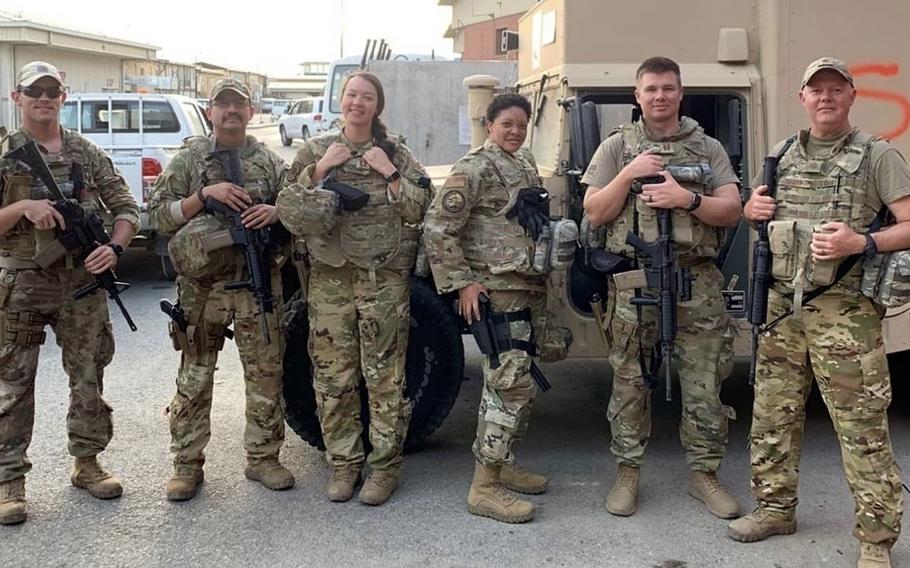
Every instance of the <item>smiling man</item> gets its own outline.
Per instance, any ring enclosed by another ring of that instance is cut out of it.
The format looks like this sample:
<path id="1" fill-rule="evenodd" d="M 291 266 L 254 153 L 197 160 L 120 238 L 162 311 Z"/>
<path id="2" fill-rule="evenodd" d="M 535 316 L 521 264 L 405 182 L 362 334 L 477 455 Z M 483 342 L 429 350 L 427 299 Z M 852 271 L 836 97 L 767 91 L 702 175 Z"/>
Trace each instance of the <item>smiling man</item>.
<path id="1" fill-rule="evenodd" d="M 281 279 L 277 264 L 263 267 L 270 271 L 275 311 L 264 315 L 271 342 L 264 341 L 260 321 L 263 316 L 252 292 L 246 288 L 226 290 L 227 283 L 251 279 L 241 247 L 234 246 L 227 236 L 225 217 L 205 210 L 207 199 L 215 200 L 241 213 L 245 228 L 256 231 L 279 223 L 274 201 L 285 180 L 286 165 L 282 158 L 245 132 L 254 112 L 248 86 L 229 77 L 218 82 L 212 90 L 207 113 L 213 125 L 213 134 L 207 137 L 190 137 L 159 178 L 150 197 L 150 222 L 154 230 L 173 237 L 168 247 L 177 273 L 178 302 L 186 319 L 171 323 L 170 332 L 175 347 L 182 352 L 175 396 L 169 407 L 174 472 L 166 487 L 166 497 L 174 502 L 194 498 L 203 479 L 204 449 L 209 439 L 214 370 L 230 324 L 234 323 L 234 337 L 242 362 L 247 393 L 245 443 L 247 458 L 246 477 L 276 491 L 294 486 L 295 478 L 277 459 L 284 437 L 284 414 L 280 399 L 282 339 L 277 326 L 281 311 Z M 276 250 L 274 256 L 279 259 L 283 251 Z"/>
<path id="2" fill-rule="evenodd" d="M 66 96 L 60 72 L 50 63 L 35 61 L 22 66 L 12 98 L 21 113 L 21 127 L 0 142 L 2 153 L 34 140 L 63 194 L 90 216 L 107 210 L 114 218 L 112 239 L 107 246 L 99 246 L 82 259 L 79 253 L 45 254 L 55 246 L 61 250 L 58 230 L 66 229 L 63 216 L 54 208 L 54 195 L 24 167 L 9 160 L 0 160 L 0 354 L 0 524 L 16 524 L 26 520 L 25 476 L 32 468 L 26 454 L 31 440 L 35 406 L 34 388 L 40 347 L 46 340 L 46 325 L 51 327 L 62 350 L 63 368 L 69 377 L 71 393 L 67 424 L 70 454 L 76 458 L 71 482 L 99 499 L 111 499 L 122 495 L 121 481 L 103 469 L 97 459 L 113 437 L 112 409 L 103 398 L 103 368 L 112 361 L 114 344 L 104 290 L 99 290 L 79 300 L 72 299 L 76 291 L 95 280 L 94 276 L 114 268 L 119 257 L 139 227 L 139 209 L 125 181 L 101 148 L 76 133 L 60 127 L 58 115 Z"/>
<path id="3" fill-rule="evenodd" d="M 861 542 L 859 568 L 890 567 L 890 549 L 899 535 L 902 512 L 901 483 L 892 451 L 886 412 L 891 400 L 890 376 L 882 338 L 881 311 L 860 293 L 862 262 L 855 262 L 848 271 L 839 270 L 853 254 L 873 258 L 877 253 L 910 248 L 910 170 L 895 146 L 851 126 L 848 115 L 856 97 L 852 76 L 843 61 L 823 57 L 808 66 L 798 95 L 811 127 L 778 144 L 771 154 L 779 155 L 777 196 L 767 196 L 765 185 L 756 188 L 743 213 L 752 222 L 769 221 L 774 282 L 769 294 L 768 320 L 781 322 L 762 335 L 758 352 L 751 443 L 752 489 L 759 506 L 754 512 L 730 524 L 729 535 L 738 541 L 749 542 L 796 531 L 797 482 L 807 395 L 814 375 L 833 421 L 841 446 L 846 477 L 855 501 L 856 520 L 853 535 Z M 873 235 L 868 228 L 884 205 L 896 221 Z M 797 300 L 821 288 L 822 292 L 810 302 Z"/>
<path id="4" fill-rule="evenodd" d="M 677 303 L 678 333 L 675 348 L 683 405 L 680 434 L 691 472 L 688 493 L 703 502 L 713 515 L 729 519 L 739 515 L 738 503 L 721 486 L 716 473 L 726 448 L 729 410 L 724 408 L 719 397 L 722 381 L 732 372 L 732 334 L 722 295 L 723 277 L 713 261 L 723 243 L 725 228 L 737 225 L 741 212 L 737 178 L 720 142 L 705 135 L 694 119 L 678 116 L 683 95 L 679 66 L 670 59 L 655 56 L 642 63 L 636 74 L 635 98 L 642 111 L 642 121 L 621 126 L 600 145 L 582 179 L 588 187 L 583 206 L 592 226 L 606 226 L 606 250 L 633 259 L 635 254 L 625 239 L 633 229 L 645 240 L 654 240 L 658 234 L 656 209 L 672 209 L 673 237 L 679 252 L 679 267 L 690 269 L 693 279 L 691 300 Z M 613 372 L 613 389 L 607 412 L 612 434 L 611 450 L 620 465 L 617 478 L 607 497 L 606 508 L 613 515 L 630 516 L 636 511 L 640 471 L 651 428 L 650 392 L 643 376 L 644 354 L 650 352 L 657 338 L 655 309 L 635 310 L 632 290 L 617 291 L 611 285 L 607 309 L 607 336 L 613 338 L 609 356 Z M 696 183 L 678 183 L 666 170 L 667 166 L 709 164 L 713 175 Z M 638 197 L 630 191 L 635 179 L 662 175 L 662 183 L 644 184 Z"/>

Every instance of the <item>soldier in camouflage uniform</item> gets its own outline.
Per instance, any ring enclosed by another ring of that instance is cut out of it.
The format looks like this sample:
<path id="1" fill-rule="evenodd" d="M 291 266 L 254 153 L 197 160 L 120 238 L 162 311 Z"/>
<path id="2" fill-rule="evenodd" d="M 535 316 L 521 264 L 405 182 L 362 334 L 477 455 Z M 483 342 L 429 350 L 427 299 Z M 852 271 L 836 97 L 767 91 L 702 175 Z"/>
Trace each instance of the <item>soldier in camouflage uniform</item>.
<path id="1" fill-rule="evenodd" d="M 508 324 L 511 338 L 524 341 L 544 337 L 547 322 L 546 275 L 533 272 L 529 255 L 534 243 L 516 218 L 507 218 L 506 213 L 515 204 L 522 189 L 542 186 L 532 154 L 521 147 L 525 140 L 531 108 L 524 96 L 498 95 L 488 106 L 486 118 L 488 138 L 484 145 L 472 150 L 454 165 L 450 175 L 432 203 L 425 222 L 427 250 L 436 286 L 440 293 L 458 292 L 458 312 L 469 322 L 479 318 L 479 297 L 484 294 L 489 298 L 491 312 L 503 313 L 530 309 L 531 321 L 513 321 Z M 548 481 L 545 476 L 531 473 L 514 462 L 512 446 L 527 430 L 531 408 L 537 389 L 530 375 L 531 355 L 525 351 L 512 349 L 499 354 L 500 366 L 493 370 L 487 357 L 482 364 L 484 382 L 478 416 L 477 433 L 473 447 L 475 470 L 468 497 L 468 508 L 471 513 L 510 523 L 530 522 L 536 512 L 533 503 L 515 498 L 507 489 L 528 494 L 546 492 Z"/>
<path id="2" fill-rule="evenodd" d="M 851 127 L 848 114 L 856 96 L 852 78 L 843 61 L 824 57 L 808 65 L 798 96 L 809 118 L 810 128 L 800 132 L 792 141 L 779 143 L 771 154 L 783 153 L 777 170 L 778 192 L 773 198 L 765 194 L 766 186 L 757 187 L 744 210 L 749 221 L 768 221 L 774 282 L 769 295 L 768 321 L 782 320 L 760 336 L 751 440 L 752 489 L 759 508 L 729 526 L 730 537 L 750 543 L 777 534 L 792 534 L 796 529 L 797 484 L 806 402 L 814 376 L 832 418 L 841 447 L 847 480 L 854 497 L 856 511 L 854 535 L 862 543 L 859 568 L 890 567 L 889 551 L 899 535 L 902 510 L 901 485 L 891 446 L 886 412 L 891 400 L 891 386 L 881 327 L 881 311 L 859 292 L 861 267 L 858 262 L 838 281 L 835 273 L 847 256 L 910 249 L 910 170 L 895 146 Z M 872 236 L 868 228 L 884 204 L 897 223 Z M 806 293 L 834 284 L 809 303 L 800 301 Z"/>
<path id="3" fill-rule="evenodd" d="M 249 87 L 233 79 L 223 79 L 213 87 L 207 112 L 215 130 L 212 136 L 190 138 L 159 177 L 150 198 L 150 223 L 157 232 L 173 236 L 169 248 L 177 273 L 178 301 L 186 316 L 186 330 L 173 322 L 170 329 L 175 348 L 182 351 L 176 394 L 169 407 L 174 472 L 165 489 L 168 500 L 191 500 L 203 480 L 204 449 L 210 437 L 210 417 L 214 374 L 218 353 L 224 345 L 226 328 L 232 323 L 246 382 L 246 428 L 244 440 L 247 457 L 246 477 L 276 491 L 294 486 L 294 476 L 279 461 L 279 453 L 284 437 L 284 416 L 281 393 L 283 343 L 278 324 L 281 307 L 281 282 L 278 264 L 282 259 L 282 251 L 277 251 L 270 269 L 275 308 L 263 324 L 261 311 L 250 289 L 225 290 L 226 283 L 250 279 L 242 249 L 224 239 L 226 223 L 222 215 L 203 211 L 206 199 L 215 199 L 242 213 L 244 225 L 249 229 L 263 229 L 279 223 L 274 201 L 285 181 L 286 165 L 282 158 L 245 132 L 253 113 Z M 228 181 L 228 172 L 215 156 L 215 151 L 237 151 L 244 181 L 243 188 Z M 265 342 L 262 325 L 266 324 L 271 342 Z"/>
<path id="4" fill-rule="evenodd" d="M 691 471 L 689 494 L 703 502 L 712 514 L 722 518 L 736 517 L 740 511 L 735 499 L 722 488 L 716 474 L 725 450 L 731 409 L 720 404 L 721 383 L 732 372 L 732 344 L 731 325 L 721 293 L 724 278 L 713 262 L 724 239 L 724 228 L 737 225 L 741 212 L 737 178 L 720 142 L 706 135 L 694 120 L 679 115 L 682 90 L 678 65 L 670 59 L 657 57 L 646 60 L 638 69 L 635 96 L 642 110 L 642 121 L 624 126 L 605 140 L 598 149 L 581 181 L 589 186 L 583 206 L 593 226 L 606 225 L 606 250 L 634 258 L 634 249 L 625 243 L 627 234 L 637 226 L 639 235 L 646 241 L 656 241 L 658 232 L 655 209 L 672 209 L 673 237 L 679 252 L 679 267 L 690 269 L 693 279 L 691 301 L 677 303 L 678 336 L 674 348 L 682 395 L 680 435 Z M 632 290 L 618 290 L 610 286 L 604 324 L 606 337 L 612 338 L 609 357 L 613 372 L 613 390 L 607 411 L 612 433 L 611 450 L 620 465 L 617 478 L 607 497 L 606 508 L 613 515 L 630 516 L 636 511 L 640 471 L 651 428 L 650 392 L 644 381 L 640 356 L 649 352 L 657 338 L 657 314 L 655 309 L 643 308 L 640 321 L 631 302 Z M 702 164 L 709 163 L 714 177 L 704 183 L 678 183 L 664 168 L 668 165 Z M 665 183 L 645 185 L 639 197 L 629 192 L 634 179 L 662 174 Z"/>
<path id="5" fill-rule="evenodd" d="M 66 96 L 58 69 L 38 60 L 21 67 L 13 99 L 22 112 L 22 127 L 0 143 L 2 153 L 32 140 L 36 141 L 63 194 L 77 201 L 88 215 L 107 210 L 113 217 L 113 235 L 108 246 L 99 247 L 82 260 L 69 253 L 54 261 L 43 253 L 56 243 L 53 230 L 64 227 L 63 217 L 52 206 L 53 198 L 46 187 L 12 161 L 0 161 L 0 355 L 0 524 L 20 523 L 26 519 L 25 474 L 32 468 L 26 452 L 31 440 L 35 410 L 34 389 L 39 351 L 46 338 L 45 327 L 50 325 L 62 350 L 64 369 L 69 377 L 71 393 L 67 424 L 70 454 L 76 458 L 71 480 L 74 486 L 85 489 L 96 498 L 108 499 L 122 495 L 121 481 L 101 468 L 96 457 L 110 442 L 113 431 L 110 406 L 102 397 L 104 368 L 113 358 L 114 346 L 105 294 L 101 289 L 82 299 L 73 300 L 75 291 L 94 281 L 93 275 L 111 270 L 139 227 L 139 210 L 124 179 L 99 147 L 76 133 L 60 127 L 58 115 Z"/>
<path id="6" fill-rule="evenodd" d="M 420 225 L 431 194 L 417 183 L 426 173 L 399 138 L 388 133 L 379 118 L 384 106 L 383 87 L 376 76 L 363 71 L 347 76 L 340 93 L 344 127 L 306 141 L 293 162 L 290 177 L 294 182 L 281 192 L 278 203 L 279 216 L 292 233 L 305 238 L 310 264 L 308 292 L 309 344 L 317 406 L 328 458 L 333 470 L 326 492 L 331 501 L 348 501 L 360 479 L 364 461 L 359 385 L 364 381 L 369 399 L 370 474 L 359 494 L 360 501 L 373 506 L 386 502 L 398 486 L 411 407 L 405 395 L 405 365 L 410 321 L 409 278 L 415 263 Z M 339 196 L 319 185 L 329 177 L 369 194 L 368 202 L 360 208 L 339 202 Z"/>

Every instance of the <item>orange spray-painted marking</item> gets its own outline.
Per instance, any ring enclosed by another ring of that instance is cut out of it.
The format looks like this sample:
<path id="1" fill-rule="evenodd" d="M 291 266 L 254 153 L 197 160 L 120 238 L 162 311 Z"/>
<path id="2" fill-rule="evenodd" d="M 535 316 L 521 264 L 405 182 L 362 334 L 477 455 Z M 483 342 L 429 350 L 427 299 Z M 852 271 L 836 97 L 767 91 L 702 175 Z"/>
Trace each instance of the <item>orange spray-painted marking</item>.
<path id="1" fill-rule="evenodd" d="M 887 90 L 872 89 L 857 87 L 857 96 L 886 102 L 895 105 L 900 109 L 901 117 L 892 130 L 878 134 L 884 138 L 892 140 L 901 136 L 910 130 L 910 99 L 901 93 Z M 850 70 L 854 77 L 865 75 L 896 76 L 899 72 L 899 65 L 895 63 L 872 63 L 854 66 Z"/>

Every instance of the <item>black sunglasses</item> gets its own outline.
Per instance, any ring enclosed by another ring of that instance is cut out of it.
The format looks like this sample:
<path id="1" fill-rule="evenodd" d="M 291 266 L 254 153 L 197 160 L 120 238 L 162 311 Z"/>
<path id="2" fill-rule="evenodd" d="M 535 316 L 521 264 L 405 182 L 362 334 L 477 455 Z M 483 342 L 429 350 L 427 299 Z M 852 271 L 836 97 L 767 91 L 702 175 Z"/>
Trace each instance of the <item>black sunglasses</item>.
<path id="1" fill-rule="evenodd" d="M 38 86 L 30 86 L 23 88 L 18 88 L 19 92 L 31 98 L 40 98 L 42 94 L 46 94 L 48 98 L 53 99 L 59 98 L 64 93 L 64 89 L 59 86 L 42 87 Z"/>

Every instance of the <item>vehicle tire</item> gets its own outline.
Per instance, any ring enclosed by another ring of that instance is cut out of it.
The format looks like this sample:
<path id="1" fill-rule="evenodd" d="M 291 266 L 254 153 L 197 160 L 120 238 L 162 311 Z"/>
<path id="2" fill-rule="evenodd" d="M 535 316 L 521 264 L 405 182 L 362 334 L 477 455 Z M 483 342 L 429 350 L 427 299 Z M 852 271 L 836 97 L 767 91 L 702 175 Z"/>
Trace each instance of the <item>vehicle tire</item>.
<path id="1" fill-rule="evenodd" d="M 173 281 L 176 279 L 177 275 L 171 260 L 168 255 L 160 255 L 161 263 L 162 273 L 166 280 Z"/>
<path id="2" fill-rule="evenodd" d="M 460 322 L 451 308 L 437 295 L 429 282 L 419 278 L 411 277 L 411 329 L 406 366 L 406 394 L 413 404 L 412 416 L 405 445 L 406 450 L 416 450 L 442 424 L 455 402 L 463 380 L 464 356 Z M 315 404 L 315 396 L 312 384 L 312 368 L 307 348 L 308 326 L 307 307 L 298 290 L 287 302 L 282 322 L 286 346 L 284 360 L 283 388 L 287 423 L 305 441 L 321 450 L 325 450 Z M 361 384 L 362 419 L 365 438 L 369 419 L 366 409 L 366 394 Z"/>
<path id="3" fill-rule="evenodd" d="M 303 126 L 302 129 L 302 135 L 301 137 L 304 141 L 309 139 L 310 138 L 310 134 L 307 126 Z"/>
<path id="4" fill-rule="evenodd" d="M 281 142 L 283 146 L 287 147 L 291 145 L 293 140 L 288 137 L 284 126 L 282 124 L 279 128 L 279 133 Z"/>

